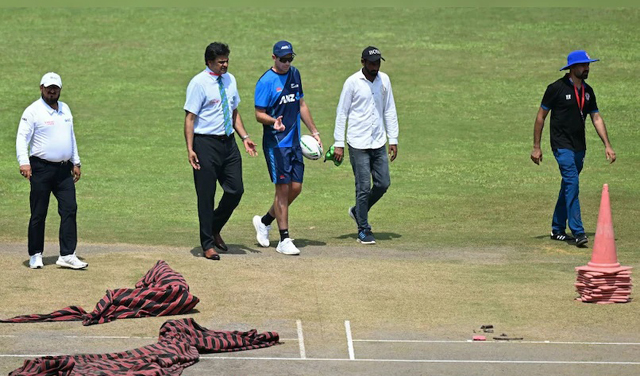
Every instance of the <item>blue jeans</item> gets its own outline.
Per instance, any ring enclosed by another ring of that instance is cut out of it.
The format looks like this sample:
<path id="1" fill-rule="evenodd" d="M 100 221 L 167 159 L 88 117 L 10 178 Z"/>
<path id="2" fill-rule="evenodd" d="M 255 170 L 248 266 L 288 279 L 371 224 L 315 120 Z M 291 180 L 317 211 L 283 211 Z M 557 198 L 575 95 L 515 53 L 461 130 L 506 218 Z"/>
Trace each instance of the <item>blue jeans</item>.
<path id="1" fill-rule="evenodd" d="M 390 180 L 387 151 L 386 153 L 386 146 L 376 149 L 358 149 L 354 148 L 349 145 L 349 156 L 355 178 L 356 196 L 355 215 L 359 230 L 372 230 L 368 222 L 368 212 L 371 208 L 384 194 L 390 186 Z M 373 188 L 371 185 L 371 179 L 373 176 Z"/>
<path id="2" fill-rule="evenodd" d="M 565 232 L 567 221 L 573 235 L 585 234 L 581 217 L 581 213 L 579 199 L 579 175 L 583 167 L 584 158 L 586 153 L 585 151 L 574 151 L 567 149 L 558 149 L 553 152 L 558 164 L 562 179 L 561 186 L 553 217 L 552 226 L 553 233 L 561 233 Z"/>

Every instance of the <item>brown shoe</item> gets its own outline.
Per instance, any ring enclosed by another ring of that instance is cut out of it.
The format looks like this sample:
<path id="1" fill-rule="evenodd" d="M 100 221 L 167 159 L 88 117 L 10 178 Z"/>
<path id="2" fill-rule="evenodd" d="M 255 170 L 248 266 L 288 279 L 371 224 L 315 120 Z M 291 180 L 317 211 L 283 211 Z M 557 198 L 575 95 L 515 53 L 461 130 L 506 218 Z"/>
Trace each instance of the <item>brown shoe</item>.
<path id="1" fill-rule="evenodd" d="M 220 257 L 213 248 L 210 248 L 203 252 L 204 257 L 211 260 L 220 260 Z"/>
<path id="2" fill-rule="evenodd" d="M 228 252 L 228 248 L 225 243 L 221 237 L 219 233 L 215 234 L 214 235 L 214 246 L 220 250 L 224 252 Z"/>

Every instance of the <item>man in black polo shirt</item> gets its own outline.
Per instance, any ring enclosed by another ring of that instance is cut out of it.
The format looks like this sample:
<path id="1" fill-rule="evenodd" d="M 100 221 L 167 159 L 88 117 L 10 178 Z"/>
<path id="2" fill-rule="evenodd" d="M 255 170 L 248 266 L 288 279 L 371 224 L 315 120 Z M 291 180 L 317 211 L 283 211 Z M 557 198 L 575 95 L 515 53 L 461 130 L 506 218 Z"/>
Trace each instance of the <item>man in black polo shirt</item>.
<path id="1" fill-rule="evenodd" d="M 588 242 L 581 219 L 579 197 L 579 175 L 582 169 L 586 151 L 585 128 L 585 118 L 588 113 L 599 136 L 604 144 L 606 158 L 612 163 L 617 159 L 609 141 L 605 124 L 599 112 L 594 91 L 585 81 L 589 75 L 589 64 L 599 59 L 592 59 L 581 49 L 570 53 L 567 58 L 567 65 L 560 70 L 568 69 L 569 73 L 548 86 L 542 100 L 534 125 L 534 144 L 531 158 L 534 163 L 538 164 L 542 161 L 541 136 L 547 114 L 551 111 L 550 130 L 551 147 L 559 166 L 562 182 L 553 217 L 551 239 L 563 241 L 574 240 L 565 233 L 567 222 L 575 239 L 575 244 L 580 247 Z"/>

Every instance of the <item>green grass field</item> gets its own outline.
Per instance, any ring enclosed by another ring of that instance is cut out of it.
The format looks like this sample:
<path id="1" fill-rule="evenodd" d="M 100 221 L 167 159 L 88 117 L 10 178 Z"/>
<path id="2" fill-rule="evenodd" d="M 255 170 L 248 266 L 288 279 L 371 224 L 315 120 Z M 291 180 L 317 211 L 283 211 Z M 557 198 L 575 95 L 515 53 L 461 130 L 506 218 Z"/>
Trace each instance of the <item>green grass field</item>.
<path id="1" fill-rule="evenodd" d="M 16 125 L 24 108 L 38 97 L 37 84 L 42 73 L 51 70 L 61 73 L 65 85 L 62 98 L 73 109 L 84 175 L 78 187 L 80 238 L 86 242 L 116 242 L 189 246 L 197 243 L 195 195 L 182 135 L 184 92 L 189 79 L 203 67 L 202 56 L 205 45 L 214 39 L 229 43 L 232 50 L 230 71 L 238 78 L 242 98 L 241 113 L 252 135 L 260 141 L 261 128 L 253 119 L 253 88 L 258 77 L 269 67 L 272 42 L 287 37 L 299 52 L 295 63 L 302 72 L 306 97 L 326 145 L 331 145 L 335 108 L 344 78 L 359 68 L 359 51 L 369 43 L 378 46 L 387 58 L 382 69 L 392 77 L 401 126 L 399 159 L 392 166 L 392 189 L 371 214 L 376 232 L 395 234 L 393 245 L 414 246 L 514 245 L 521 249 L 539 248 L 539 236 L 547 233 L 560 177 L 548 145 L 548 124 L 543 137 L 546 160 L 540 168 L 529 162 L 533 118 L 546 85 L 559 77 L 568 50 L 584 48 L 603 61 L 593 64 L 590 83 L 594 86 L 619 162 L 609 167 L 604 159 L 602 146 L 592 127 L 588 131 L 588 154 L 582 179 L 583 215 L 587 230 L 594 233 L 601 185 L 609 182 L 621 253 L 633 257 L 634 218 L 638 217 L 636 129 L 631 118 L 638 98 L 629 79 L 638 65 L 637 42 L 631 37 L 640 13 L 636 10 L 595 11 L 572 23 L 559 21 L 557 9 L 449 9 L 295 10 L 285 26 L 261 10 L 230 10 L 228 14 L 176 9 L 28 10 L 4 9 L 1 13 L 3 73 L 1 123 L 2 177 L 0 181 L 2 239 L 24 239 L 26 233 L 28 184 L 17 173 L 14 146 Z M 351 244 L 343 219 L 354 195 L 351 167 L 308 162 L 304 193 L 292 209 L 292 234 L 338 244 Z M 264 213 L 273 195 L 261 156 L 244 160 L 246 194 L 226 230 L 227 237 L 247 237 L 251 215 Z M 56 234 L 55 224 L 49 226 L 51 236 Z"/>
<path id="2" fill-rule="evenodd" d="M 294 63 L 302 73 L 305 97 L 326 146 L 331 146 L 336 107 L 344 80 L 360 67 L 359 54 L 369 44 L 379 47 L 386 59 L 381 69 L 391 76 L 400 123 L 399 156 L 391 165 L 392 187 L 369 215 L 380 246 L 419 256 L 421 263 L 396 265 L 399 274 L 380 277 L 401 285 L 403 275 L 417 275 L 436 268 L 440 274 L 421 280 L 437 290 L 439 281 L 474 298 L 437 301 L 438 295 L 427 295 L 436 323 L 473 322 L 492 316 L 523 329 L 528 323 L 545 324 L 549 311 L 556 311 L 560 328 L 585 313 L 589 324 L 625 327 L 637 332 L 639 320 L 629 305 L 599 310 L 571 304 L 573 268 L 589 261 L 591 249 L 580 249 L 548 240 L 551 218 L 561 178 L 549 146 L 548 120 L 543 135 L 544 162 L 539 167 L 530 162 L 534 118 L 546 86 L 561 76 L 568 51 L 581 48 L 602 61 L 592 64 L 590 79 L 619 161 L 610 166 L 604 157 L 604 149 L 589 121 L 587 133 L 588 150 L 581 181 L 582 215 L 592 246 L 602 186 L 609 183 L 619 259 L 623 265 L 639 265 L 638 237 L 640 211 L 638 129 L 635 115 L 640 98 L 635 82 L 640 66 L 640 40 L 636 37 L 640 18 L 639 9 L 600 9 L 569 18 L 559 9 L 465 8 L 406 9 L 375 8 L 371 9 L 293 9 L 286 21 L 262 9 L 229 9 L 222 12 L 205 9 L 0 9 L 2 84 L 0 88 L 0 241 L 26 243 L 29 184 L 19 175 L 15 152 L 16 126 L 24 108 L 39 97 L 38 84 L 43 73 L 56 70 L 65 84 L 61 99 L 71 106 L 84 174 L 77 185 L 79 238 L 82 243 L 120 243 L 180 247 L 188 251 L 199 245 L 195 192 L 183 136 L 184 102 L 187 83 L 202 68 L 205 45 L 213 41 L 227 42 L 232 50 L 229 70 L 237 77 L 242 101 L 239 110 L 254 141 L 261 141 L 261 126 L 255 122 L 252 103 L 255 82 L 271 64 L 271 47 L 276 40 L 289 39 L 298 54 Z M 357 247 L 354 228 L 346 210 L 355 201 L 351 166 L 307 161 L 303 192 L 290 211 L 291 236 L 328 247 Z M 222 234 L 227 242 L 256 248 L 251 216 L 266 212 L 274 193 L 262 155 L 244 159 L 245 196 Z M 57 242 L 57 210 L 53 198 L 48 220 L 47 240 Z M 326 308 L 337 319 L 357 307 Z M 371 299 L 391 299 L 397 290 L 381 291 Z M 397 311 L 389 309 L 374 320 L 392 320 Z M 541 305 L 534 304 L 535 299 L 552 299 Z M 411 277 L 408 283 L 420 284 L 421 279 Z M 484 259 L 499 253 L 499 260 Z M 557 298 L 570 304 L 557 306 Z"/>

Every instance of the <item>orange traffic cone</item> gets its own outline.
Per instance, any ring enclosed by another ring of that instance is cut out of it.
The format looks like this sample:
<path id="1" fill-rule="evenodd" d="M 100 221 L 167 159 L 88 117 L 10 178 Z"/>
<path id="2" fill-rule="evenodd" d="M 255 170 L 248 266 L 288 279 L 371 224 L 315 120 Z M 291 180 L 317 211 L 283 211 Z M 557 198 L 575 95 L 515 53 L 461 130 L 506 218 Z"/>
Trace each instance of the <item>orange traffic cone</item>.
<path id="1" fill-rule="evenodd" d="M 596 231 L 591 262 L 588 263 L 589 266 L 601 268 L 616 268 L 620 266 L 617 259 L 617 255 L 614 232 L 612 221 L 608 184 L 604 184 L 602 192 L 601 200 Z"/>
<path id="2" fill-rule="evenodd" d="M 617 259 L 617 254 L 611 212 L 608 184 L 604 184 L 602 192 L 601 200 L 596 231 L 591 260 L 587 265 L 592 268 L 587 270 L 611 273 L 615 273 L 632 268 L 628 267 L 621 267 Z"/>
<path id="3" fill-rule="evenodd" d="M 575 268 L 578 274 L 577 282 L 574 284 L 580 296 L 577 300 L 602 304 L 628 302 L 631 291 L 631 267 L 621 266 L 617 259 L 617 255 L 612 220 L 608 187 L 605 183 L 603 188 L 591 261 L 585 266 Z"/>

